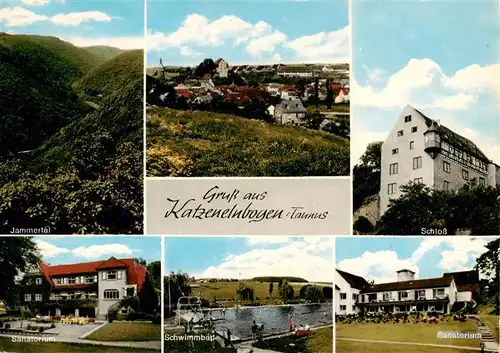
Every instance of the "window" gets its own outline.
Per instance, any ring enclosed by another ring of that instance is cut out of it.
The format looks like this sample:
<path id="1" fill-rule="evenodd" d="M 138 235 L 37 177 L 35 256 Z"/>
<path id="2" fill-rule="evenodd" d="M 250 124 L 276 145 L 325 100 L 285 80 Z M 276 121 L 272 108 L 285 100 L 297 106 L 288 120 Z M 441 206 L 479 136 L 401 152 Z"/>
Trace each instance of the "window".
<path id="1" fill-rule="evenodd" d="M 116 289 L 108 289 L 104 291 L 104 299 L 119 299 L 119 291 Z"/>
<path id="2" fill-rule="evenodd" d="M 340 293 L 340 299 L 343 300 L 347 299 L 347 294 L 345 293 Z"/>
<path id="3" fill-rule="evenodd" d="M 409 116 L 405 116 L 405 123 L 410 122 L 411 122 L 411 115 L 407 115 Z"/>
<path id="4" fill-rule="evenodd" d="M 422 184 L 423 182 L 423 178 L 421 177 L 417 178 L 415 178 L 414 181 L 415 184 Z"/>
<path id="5" fill-rule="evenodd" d="M 340 310 L 342 311 L 346 311 L 346 305 L 340 305 Z"/>
<path id="6" fill-rule="evenodd" d="M 68 284 L 76 284 L 76 277 L 69 277 L 68 280 Z"/>
<path id="7" fill-rule="evenodd" d="M 418 157 L 414 157 L 413 160 L 413 169 L 420 169 L 422 166 L 422 157 L 420 156 Z"/>
<path id="8" fill-rule="evenodd" d="M 397 134 L 398 137 L 403 136 L 404 133 L 403 130 L 399 130 Z"/>
<path id="9" fill-rule="evenodd" d="M 389 165 L 390 169 L 389 167 L 389 174 L 391 175 L 398 174 L 398 163 L 393 163 Z"/>
<path id="10" fill-rule="evenodd" d="M 469 173 L 468 171 L 463 169 L 462 172 L 462 178 L 465 180 L 469 180 Z"/>
<path id="11" fill-rule="evenodd" d="M 479 179 L 479 184 L 485 186 L 485 178 L 481 177 Z"/>
<path id="12" fill-rule="evenodd" d="M 399 149 L 397 148 L 396 148 L 392 150 L 392 154 L 394 155 L 399 153 Z"/>
<path id="13" fill-rule="evenodd" d="M 425 299 L 425 290 L 417 290 L 418 291 L 415 291 L 417 301 L 419 299 Z"/>
<path id="14" fill-rule="evenodd" d="M 356 293 L 352 294 L 352 299 L 356 301 L 357 299 L 358 301 L 359 294 L 354 294 Z"/>
<path id="15" fill-rule="evenodd" d="M 388 184 L 388 194 L 395 194 L 396 192 L 396 183 L 392 183 Z"/>
<path id="16" fill-rule="evenodd" d="M 42 278 L 36 278 L 36 284 L 38 285 L 42 284 Z"/>
<path id="17" fill-rule="evenodd" d="M 440 298 L 444 297 L 445 293 L 445 292 L 444 288 L 440 288 L 436 289 L 433 289 L 433 298 Z"/>
<path id="18" fill-rule="evenodd" d="M 398 293 L 399 300 L 404 300 L 408 299 L 408 292 L 404 291 Z"/>
<path id="19" fill-rule="evenodd" d="M 410 141 L 410 150 L 413 150 L 414 148 L 414 141 Z"/>
<path id="20" fill-rule="evenodd" d="M 417 132 L 418 127 L 417 126 L 413 126 L 411 129 L 411 131 L 412 133 Z"/>
<path id="21" fill-rule="evenodd" d="M 26 302 L 31 301 L 31 294 L 25 294 L 24 299 Z"/>
<path id="22" fill-rule="evenodd" d="M 113 280 L 117 279 L 117 271 L 113 271 L 115 270 L 111 271 L 108 271 L 107 274 L 107 279 L 109 280 Z"/>
<path id="23" fill-rule="evenodd" d="M 384 293 L 383 294 L 383 300 L 386 301 L 390 301 L 392 298 L 392 292 L 386 292 Z"/>
<path id="24" fill-rule="evenodd" d="M 449 162 L 445 161 L 443 161 L 443 170 L 448 173 L 450 173 L 451 167 Z"/>
<path id="25" fill-rule="evenodd" d="M 60 285 L 62 284 L 62 279 L 61 278 L 57 278 L 55 279 L 54 280 L 55 284 Z"/>
<path id="26" fill-rule="evenodd" d="M 92 275 L 89 275 L 85 276 L 85 283 L 94 283 L 94 276 Z"/>
<path id="27" fill-rule="evenodd" d="M 444 190 L 448 191 L 450 188 L 450 182 L 448 181 L 444 181 L 443 188 Z"/>
<path id="28" fill-rule="evenodd" d="M 35 301 L 42 301 L 42 294 L 37 294 L 39 293 L 35 294 Z"/>

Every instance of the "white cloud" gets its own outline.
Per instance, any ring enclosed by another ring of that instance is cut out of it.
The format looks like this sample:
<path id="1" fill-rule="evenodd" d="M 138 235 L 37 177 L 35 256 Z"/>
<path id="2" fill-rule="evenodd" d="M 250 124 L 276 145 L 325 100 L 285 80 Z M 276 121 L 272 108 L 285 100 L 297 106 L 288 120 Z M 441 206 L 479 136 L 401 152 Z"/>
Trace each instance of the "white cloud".
<path id="1" fill-rule="evenodd" d="M 47 258 L 54 257 L 61 254 L 68 253 L 70 252 L 70 250 L 66 248 L 60 248 L 52 244 L 45 241 L 37 240 L 36 243 L 39 251 L 43 258 Z"/>
<path id="2" fill-rule="evenodd" d="M 223 16 L 218 19 L 211 21 L 206 17 L 198 14 L 190 14 L 176 31 L 169 33 L 148 31 L 148 49 L 154 51 L 160 51 L 171 48 L 180 47 L 187 45 L 191 46 L 216 47 L 226 44 L 237 46 L 245 44 L 248 52 L 254 56 L 264 53 L 270 54 L 274 60 L 282 56 L 276 56 L 275 50 L 280 47 L 292 50 L 297 58 L 295 61 L 312 62 L 348 62 L 349 54 L 348 27 L 335 31 L 325 32 L 302 37 L 289 41 L 287 35 L 263 21 L 251 23 L 233 15 Z"/>
<path id="3" fill-rule="evenodd" d="M 180 50 L 180 54 L 181 56 L 190 57 L 198 57 L 202 54 L 200 53 L 195 51 L 187 46 L 182 46 Z"/>
<path id="4" fill-rule="evenodd" d="M 266 52 L 273 53 L 275 50 L 276 46 L 285 42 L 287 38 L 285 34 L 279 31 L 276 31 L 271 34 L 250 40 L 250 41 L 247 47 L 248 52 L 253 55 L 257 55 L 262 52 Z"/>
<path id="5" fill-rule="evenodd" d="M 247 238 L 247 243 L 251 245 L 266 244 L 283 244 L 293 240 L 294 239 L 293 237 L 281 236 L 253 236 Z"/>
<path id="6" fill-rule="evenodd" d="M 208 267 L 204 272 L 192 275 L 198 278 L 210 277 L 217 278 L 231 278 L 246 279 L 259 276 L 295 276 L 304 278 L 310 281 L 332 282 L 332 262 L 333 242 L 331 238 L 311 237 L 291 240 L 288 244 L 278 248 L 272 249 L 263 248 L 253 249 L 241 254 L 233 254 L 220 264 Z M 260 243 L 260 240 L 256 240 L 253 244 Z M 305 240 L 309 238 L 317 238 L 313 240 Z"/>
<path id="7" fill-rule="evenodd" d="M 489 90 L 494 91 L 500 94 L 500 70 L 500 63 L 497 64 L 482 66 L 476 64 L 470 65 L 458 71 L 451 77 L 443 76 L 443 82 L 445 86 L 462 91 L 472 91 L 476 90 L 478 91 Z"/>
<path id="8" fill-rule="evenodd" d="M 94 245 L 86 247 L 79 247 L 72 250 L 73 255 L 79 257 L 83 257 L 89 259 L 93 259 L 98 258 L 104 255 L 108 256 L 117 255 L 123 256 L 124 255 L 132 255 L 133 251 L 124 244 L 115 243 L 117 244 L 112 244 Z"/>
<path id="9" fill-rule="evenodd" d="M 296 39 L 286 44 L 287 47 L 295 51 L 297 56 L 308 62 L 349 62 L 349 28 L 347 26 L 339 30 L 328 32 L 329 33 L 321 32 L 313 35 L 303 36 Z"/>
<path id="10" fill-rule="evenodd" d="M 29 25 L 40 21 L 44 21 L 48 19 L 48 17 L 43 15 L 39 15 L 33 12 L 20 7 L 8 7 L 0 9 L 0 23 L 4 23 L 8 27 L 16 27 Z"/>
<path id="11" fill-rule="evenodd" d="M 89 11 L 87 12 L 75 12 L 64 14 L 58 14 L 50 18 L 51 22 L 61 25 L 66 26 L 77 26 L 84 22 L 94 21 L 101 22 L 111 22 L 111 17 L 105 13 L 100 11 Z"/>
<path id="12" fill-rule="evenodd" d="M 362 65 L 363 69 L 364 69 L 367 71 L 368 79 L 371 81 L 376 82 L 380 80 L 381 78 L 385 73 L 385 71 L 379 68 L 371 69 L 367 66 L 366 65 Z"/>
<path id="13" fill-rule="evenodd" d="M 49 0 L 22 0 L 23 3 L 27 5 L 37 6 L 41 6 L 45 5 L 49 3 Z"/>
<path id="14" fill-rule="evenodd" d="M 131 37 L 111 37 L 95 38 L 73 37 L 66 37 L 60 38 L 71 43 L 76 46 L 80 47 L 95 46 L 95 45 L 110 46 L 125 50 L 138 49 L 143 49 L 145 45 L 144 38 L 145 37 L 139 36 Z"/>

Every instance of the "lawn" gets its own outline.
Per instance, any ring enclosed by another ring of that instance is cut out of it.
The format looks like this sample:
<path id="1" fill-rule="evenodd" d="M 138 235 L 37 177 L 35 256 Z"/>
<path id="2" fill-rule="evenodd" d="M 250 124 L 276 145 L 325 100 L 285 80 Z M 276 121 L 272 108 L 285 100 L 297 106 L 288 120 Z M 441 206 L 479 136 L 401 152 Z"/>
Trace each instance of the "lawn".
<path id="1" fill-rule="evenodd" d="M 472 351 L 464 349 L 445 348 L 431 347 L 419 346 L 397 345 L 392 344 L 356 342 L 349 341 L 337 340 L 336 343 L 336 353 L 371 353 L 375 352 L 380 353 L 452 353 L 477 353 L 477 351 Z"/>
<path id="2" fill-rule="evenodd" d="M 137 322 L 112 322 L 114 323 L 109 323 L 100 329 L 92 333 L 87 339 L 99 341 L 161 341 L 161 325 L 157 325 L 149 323 Z"/>
<path id="3" fill-rule="evenodd" d="M 232 348 L 225 348 L 220 346 L 220 344 L 214 341 L 198 341 L 174 340 L 173 338 L 174 334 L 184 338 L 184 330 L 170 330 L 165 332 L 165 338 L 168 334 L 169 339 L 164 341 L 164 351 L 170 353 L 236 353 L 236 350 Z M 206 335 L 203 333 L 197 333 L 197 335 Z"/>
<path id="4" fill-rule="evenodd" d="M 494 307 L 492 306 L 482 306 L 481 308 L 480 306 L 479 316 L 484 323 L 489 327 L 497 341 L 500 341 L 500 332 L 499 334 L 500 327 L 499 329 L 500 316 L 498 315 L 491 315 L 494 311 Z"/>
<path id="5" fill-rule="evenodd" d="M 412 323 L 405 324 L 401 323 L 395 324 L 348 324 L 336 323 L 336 337 L 392 341 L 425 343 L 434 344 L 453 345 L 475 347 L 479 347 L 480 340 L 464 339 L 446 339 L 437 337 L 438 331 L 459 332 L 468 332 L 475 333 L 476 329 L 472 321 L 461 322 L 450 320 L 436 324 L 420 323 L 416 324 Z"/>
<path id="6" fill-rule="evenodd" d="M 326 105 L 318 105 L 317 107 L 313 105 L 307 107 L 307 111 L 310 112 L 320 112 L 341 113 L 350 113 L 350 105 L 346 103 L 342 103 L 338 104 L 334 104 L 331 109 L 328 109 Z"/>
<path id="7" fill-rule="evenodd" d="M 52 343 L 13 343 L 10 338 L 0 337 L 0 351 L 20 353 L 89 353 L 93 352 L 104 353 L 157 353 L 158 350 L 118 347 L 109 347 L 92 345 L 82 344 L 69 344 L 56 342 Z"/>
<path id="8" fill-rule="evenodd" d="M 227 302 L 228 307 L 237 305 L 238 303 L 236 292 L 240 282 L 217 282 L 213 283 L 205 283 L 193 286 L 192 287 L 192 294 L 197 296 L 200 292 L 202 297 L 210 301 L 214 301 L 215 299 L 220 302 L 227 300 L 233 300 L 233 302 Z M 255 296 L 261 304 L 280 304 L 283 300 L 279 298 L 278 289 L 278 283 L 274 283 L 274 287 L 272 295 L 273 300 L 269 294 L 269 283 L 265 283 L 250 281 L 245 281 L 245 285 L 254 289 Z M 291 283 L 294 289 L 296 297 L 298 295 L 301 287 L 309 283 Z"/>
<path id="9" fill-rule="evenodd" d="M 289 352 L 288 347 L 290 343 L 294 343 L 298 352 L 307 353 L 333 353 L 333 327 L 329 327 L 316 330 L 315 330 L 313 335 L 300 337 L 296 337 L 292 335 L 284 337 L 266 340 L 262 342 L 254 344 L 255 347 L 272 350 L 280 352 Z"/>
<path id="10" fill-rule="evenodd" d="M 147 128 L 147 171 L 149 176 L 331 176 L 348 175 L 350 162 L 349 147 L 349 140 L 322 131 L 310 130 L 305 128 L 285 126 L 218 113 L 193 111 L 182 111 L 165 108 L 152 108 L 149 113 Z"/>

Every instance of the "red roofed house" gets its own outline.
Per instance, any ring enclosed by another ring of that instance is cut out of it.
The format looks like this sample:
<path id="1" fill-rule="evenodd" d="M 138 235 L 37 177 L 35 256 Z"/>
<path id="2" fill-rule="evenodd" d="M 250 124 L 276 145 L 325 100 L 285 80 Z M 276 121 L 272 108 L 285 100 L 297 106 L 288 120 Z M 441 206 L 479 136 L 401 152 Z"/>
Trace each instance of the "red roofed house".
<path id="1" fill-rule="evenodd" d="M 146 278 L 148 274 L 145 267 L 136 263 L 134 258 L 118 259 L 112 257 L 107 260 L 74 264 L 57 265 L 51 266 L 43 262 L 39 264 L 38 268 L 33 268 L 25 273 L 20 291 L 21 295 L 20 299 L 23 305 L 29 305 L 34 303 L 47 304 L 41 312 L 48 315 L 68 315 L 104 318 L 110 306 L 127 297 L 137 296 L 145 286 L 150 285 Z M 81 300 L 82 306 L 73 306 L 69 313 L 65 301 Z"/>

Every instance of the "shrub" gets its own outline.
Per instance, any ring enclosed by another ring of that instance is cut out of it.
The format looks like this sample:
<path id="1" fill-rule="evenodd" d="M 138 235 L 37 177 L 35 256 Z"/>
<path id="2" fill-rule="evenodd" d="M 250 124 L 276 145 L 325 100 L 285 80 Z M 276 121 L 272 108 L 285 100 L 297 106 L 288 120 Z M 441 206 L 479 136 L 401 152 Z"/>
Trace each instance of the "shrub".
<path id="1" fill-rule="evenodd" d="M 159 314 L 155 314 L 153 315 L 152 316 L 152 324 L 158 325 L 161 324 L 161 315 Z"/>
<path id="2" fill-rule="evenodd" d="M 0 323 L 0 328 L 3 328 L 4 324 L 1 320 Z"/>
<path id="3" fill-rule="evenodd" d="M 43 333 L 45 329 L 43 328 L 45 327 L 40 327 L 38 331 L 41 333 Z"/>
<path id="4" fill-rule="evenodd" d="M 374 227 L 371 223 L 366 217 L 362 216 L 361 216 L 354 222 L 353 227 L 354 230 L 359 232 L 360 233 L 371 233 L 374 231 Z"/>

